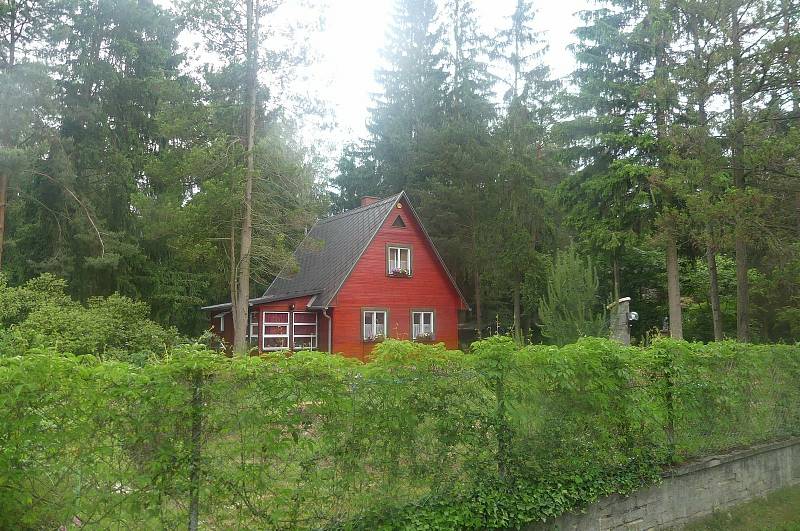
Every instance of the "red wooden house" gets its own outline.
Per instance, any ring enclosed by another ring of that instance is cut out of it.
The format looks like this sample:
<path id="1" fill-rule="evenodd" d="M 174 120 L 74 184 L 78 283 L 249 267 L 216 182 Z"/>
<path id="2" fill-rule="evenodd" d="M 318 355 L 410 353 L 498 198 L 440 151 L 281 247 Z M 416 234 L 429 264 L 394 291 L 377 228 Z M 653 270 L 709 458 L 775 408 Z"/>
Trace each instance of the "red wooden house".
<path id="1" fill-rule="evenodd" d="M 376 343 L 387 337 L 445 344 L 449 348 L 458 348 L 459 311 L 469 308 L 405 194 L 401 193 L 385 199 L 364 198 L 360 207 L 318 221 L 294 254 L 298 267 L 294 273 L 281 272 L 263 295 L 250 301 L 249 341 L 261 351 L 317 349 L 365 359 Z M 214 331 L 230 342 L 233 336 L 233 326 L 229 303 L 203 308 L 211 313 Z"/>

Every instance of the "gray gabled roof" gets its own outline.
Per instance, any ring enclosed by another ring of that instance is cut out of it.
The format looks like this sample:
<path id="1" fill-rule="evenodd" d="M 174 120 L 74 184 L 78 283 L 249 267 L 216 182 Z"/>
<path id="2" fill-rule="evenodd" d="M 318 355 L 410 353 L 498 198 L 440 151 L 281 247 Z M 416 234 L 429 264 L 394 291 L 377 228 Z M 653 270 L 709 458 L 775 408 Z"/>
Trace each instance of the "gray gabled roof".
<path id="1" fill-rule="evenodd" d="M 308 307 L 320 309 L 327 308 L 399 200 L 405 198 L 411 212 L 431 246 L 441 265 L 461 299 L 465 307 L 470 308 L 404 192 L 400 193 L 363 207 L 356 208 L 318 221 L 294 253 L 297 269 L 284 268 L 261 297 L 249 300 L 251 305 L 311 295 Z M 203 310 L 224 310 L 230 308 L 230 303 L 204 307 Z"/>
<path id="2" fill-rule="evenodd" d="M 402 195 L 401 193 L 363 207 L 356 208 L 318 221 L 313 227 L 294 254 L 298 268 L 296 272 L 284 270 L 274 280 L 261 298 L 267 301 L 284 299 L 308 295 L 314 295 L 308 307 L 321 308 L 327 307 Z"/>

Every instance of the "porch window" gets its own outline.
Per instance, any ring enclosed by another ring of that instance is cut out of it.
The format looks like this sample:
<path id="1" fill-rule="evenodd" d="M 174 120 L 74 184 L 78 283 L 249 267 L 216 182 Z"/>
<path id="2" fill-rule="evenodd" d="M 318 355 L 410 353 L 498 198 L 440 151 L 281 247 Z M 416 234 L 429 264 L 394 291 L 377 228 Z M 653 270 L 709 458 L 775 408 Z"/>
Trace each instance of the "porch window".
<path id="1" fill-rule="evenodd" d="M 317 327 L 318 329 L 317 314 L 314 312 L 293 312 L 293 330 L 292 334 L 293 350 L 313 350 L 317 348 Z"/>
<path id="2" fill-rule="evenodd" d="M 249 341 L 250 345 L 257 345 L 258 339 L 258 312 L 250 312 L 249 333 Z"/>
<path id="3" fill-rule="evenodd" d="M 434 337 L 434 313 L 431 311 L 414 311 L 412 314 L 412 339 L 417 340 L 432 340 Z"/>
<path id="4" fill-rule="evenodd" d="M 411 260 L 411 248 L 403 247 L 390 246 L 388 249 L 388 274 L 391 276 L 410 276 L 412 267 Z"/>
<path id="5" fill-rule="evenodd" d="M 263 312 L 263 336 L 262 349 L 266 351 L 289 350 L 289 312 Z"/>
<path id="6" fill-rule="evenodd" d="M 363 313 L 363 337 L 364 341 L 378 341 L 384 339 L 386 336 L 386 329 L 387 315 L 386 311 L 378 310 L 365 310 Z"/>

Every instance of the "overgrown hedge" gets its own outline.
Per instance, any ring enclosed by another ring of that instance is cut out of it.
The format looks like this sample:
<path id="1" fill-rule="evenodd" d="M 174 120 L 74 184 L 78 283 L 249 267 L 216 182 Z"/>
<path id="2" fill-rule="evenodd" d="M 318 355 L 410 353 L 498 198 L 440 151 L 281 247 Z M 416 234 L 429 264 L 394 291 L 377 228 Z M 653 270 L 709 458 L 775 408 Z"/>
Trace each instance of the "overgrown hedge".
<path id="1" fill-rule="evenodd" d="M 242 529 L 289 528 L 484 528 L 517 527 L 579 507 L 611 492 L 627 492 L 657 481 L 664 466 L 712 451 L 800 434 L 800 347 L 745 345 L 729 342 L 705 345 L 663 340 L 646 349 L 622 347 L 610 341 L 590 338 L 561 348 L 538 346 L 516 349 L 507 338 L 497 337 L 476 343 L 468 354 L 432 346 L 387 340 L 379 347 L 376 361 L 367 364 L 319 352 L 230 359 L 196 346 L 175 350 L 164 359 L 143 366 L 32 349 L 23 356 L 0 358 L 0 528 L 70 528 L 80 522 L 99 528 L 184 528 L 197 513 L 199 528 Z"/>

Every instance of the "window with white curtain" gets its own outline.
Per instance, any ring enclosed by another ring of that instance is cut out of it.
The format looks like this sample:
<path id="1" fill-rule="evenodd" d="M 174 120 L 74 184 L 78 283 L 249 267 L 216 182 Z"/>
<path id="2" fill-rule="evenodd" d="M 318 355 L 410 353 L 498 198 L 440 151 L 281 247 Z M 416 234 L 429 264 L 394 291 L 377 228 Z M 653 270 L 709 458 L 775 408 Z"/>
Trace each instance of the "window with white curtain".
<path id="1" fill-rule="evenodd" d="M 434 313 L 431 311 L 414 311 L 412 314 L 412 339 L 433 339 L 434 335 Z"/>
<path id="2" fill-rule="evenodd" d="M 382 339 L 386 337 L 386 331 L 387 315 L 386 311 L 380 310 L 365 310 L 363 313 L 363 339 L 366 341 L 374 341 Z"/>
<path id="3" fill-rule="evenodd" d="M 412 267 L 411 258 L 411 248 L 390 246 L 388 249 L 388 275 L 406 276 L 411 274 Z"/>

